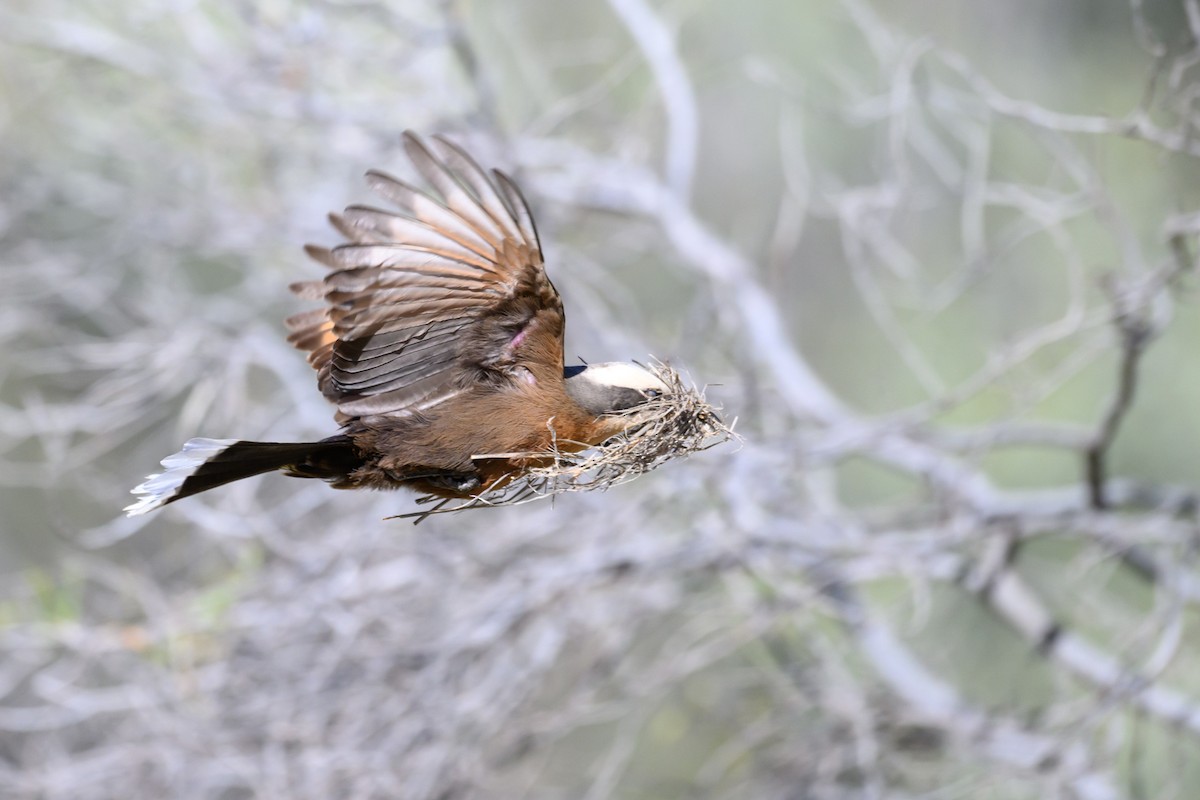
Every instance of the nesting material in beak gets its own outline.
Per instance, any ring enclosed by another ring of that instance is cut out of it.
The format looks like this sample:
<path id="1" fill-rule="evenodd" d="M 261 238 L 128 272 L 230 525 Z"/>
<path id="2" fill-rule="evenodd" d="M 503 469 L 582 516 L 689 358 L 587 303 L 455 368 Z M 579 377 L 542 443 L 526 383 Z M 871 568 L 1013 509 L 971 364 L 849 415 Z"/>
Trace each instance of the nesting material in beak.
<path id="1" fill-rule="evenodd" d="M 499 482 L 495 487 L 459 504 L 432 496 L 418 498 L 419 503 L 439 502 L 434 509 L 399 516 L 420 520 L 431 514 L 493 506 L 521 504 L 567 492 L 604 490 L 631 481 L 671 460 L 710 448 L 739 437 L 733 430 L 736 420 L 727 427 L 718 415 L 718 410 L 706 401 L 703 392 L 685 381 L 679 373 L 667 364 L 656 362 L 648 367 L 668 388 L 663 395 L 622 412 L 639 420 L 629 428 L 599 445 L 581 451 L 579 443 L 557 442 L 549 451 L 536 453 L 478 454 L 476 458 L 526 458 L 534 464 L 523 474 Z"/>

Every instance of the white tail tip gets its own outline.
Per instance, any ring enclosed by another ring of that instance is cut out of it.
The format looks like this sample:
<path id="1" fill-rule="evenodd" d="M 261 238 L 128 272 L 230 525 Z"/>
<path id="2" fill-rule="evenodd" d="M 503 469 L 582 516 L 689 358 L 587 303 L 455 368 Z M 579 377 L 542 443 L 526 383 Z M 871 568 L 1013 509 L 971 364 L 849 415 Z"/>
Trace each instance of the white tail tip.
<path id="1" fill-rule="evenodd" d="M 165 469 L 162 473 L 152 474 L 130 492 L 139 498 L 123 509 L 128 517 L 141 515 L 160 507 L 176 496 L 184 481 L 194 473 L 199 466 L 205 463 L 238 440 L 232 439 L 223 440 L 203 438 L 194 438 L 185 443 L 182 450 L 163 459 L 161 463 Z"/>

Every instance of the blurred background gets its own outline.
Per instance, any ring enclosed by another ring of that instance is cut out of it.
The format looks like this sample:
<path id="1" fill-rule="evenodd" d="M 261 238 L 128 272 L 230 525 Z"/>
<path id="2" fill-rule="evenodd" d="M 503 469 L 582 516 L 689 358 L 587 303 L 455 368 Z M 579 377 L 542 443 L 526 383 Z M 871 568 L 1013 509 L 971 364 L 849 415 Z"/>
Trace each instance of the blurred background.
<path id="1" fill-rule="evenodd" d="M 715 0 L 269 2 L 6 0 L 0 21 L 0 796 L 16 798 L 1146 798 L 1193 797 L 1200 778 L 1199 576 L 1200 314 L 1195 262 L 1200 220 L 1200 2 L 1186 0 L 719 2 Z M 568 307 L 568 359 L 669 359 L 707 389 L 743 437 L 608 492 L 409 522 L 383 518 L 417 509 L 409 494 L 350 493 L 267 475 L 131 520 L 120 515 L 131 487 L 190 436 L 307 441 L 336 431 L 307 364 L 284 340 L 282 318 L 303 308 L 286 284 L 320 274 L 300 245 L 335 243 L 325 212 L 371 199 L 360 177 L 370 167 L 406 174 L 400 132 L 444 133 L 515 176 L 534 206 L 551 275 Z"/>

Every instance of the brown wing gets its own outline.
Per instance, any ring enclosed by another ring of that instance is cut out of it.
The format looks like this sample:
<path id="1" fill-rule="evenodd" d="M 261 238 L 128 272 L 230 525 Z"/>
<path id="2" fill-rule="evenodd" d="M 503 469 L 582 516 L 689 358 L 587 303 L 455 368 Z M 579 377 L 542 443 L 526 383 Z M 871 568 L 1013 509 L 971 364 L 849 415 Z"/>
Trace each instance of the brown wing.
<path id="1" fill-rule="evenodd" d="M 506 381 L 518 365 L 538 374 L 562 374 L 563 311 L 560 298 L 545 274 L 539 241 L 527 204 L 512 181 L 496 170 L 490 178 L 460 147 L 438 137 L 431 148 L 411 133 L 405 133 L 404 144 L 411 161 L 437 192 L 436 197 L 380 172 L 367 173 L 370 186 L 401 209 L 399 213 L 355 205 L 329 219 L 350 242 L 331 249 L 308 246 L 307 252 L 332 270 L 323 280 L 296 284 L 291 288 L 303 297 L 324 300 L 328 306 L 289 318 L 290 341 L 308 352 L 323 394 L 339 407 L 338 419 L 427 409 L 481 383 Z"/>

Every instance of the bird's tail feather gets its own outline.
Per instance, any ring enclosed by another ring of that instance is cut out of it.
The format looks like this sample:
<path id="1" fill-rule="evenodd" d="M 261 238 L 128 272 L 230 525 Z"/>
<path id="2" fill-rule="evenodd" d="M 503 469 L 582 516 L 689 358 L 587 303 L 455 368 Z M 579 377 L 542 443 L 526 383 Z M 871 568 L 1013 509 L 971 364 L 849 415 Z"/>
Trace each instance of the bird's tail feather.
<path id="1" fill-rule="evenodd" d="M 275 443 L 197 438 L 188 441 L 181 451 L 162 460 L 164 472 L 151 475 L 131 492 L 139 499 L 124 509 L 128 516 L 140 515 L 169 503 L 228 483 L 271 471 L 284 470 L 288 475 L 334 479 L 343 477 L 356 466 L 357 456 L 348 437 L 340 436 L 314 443 Z"/>

